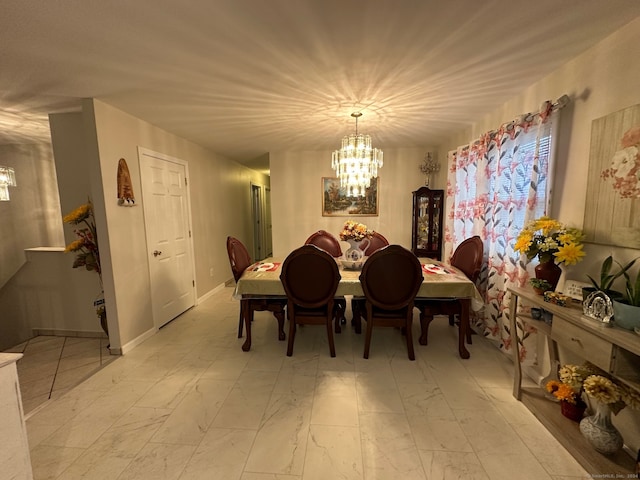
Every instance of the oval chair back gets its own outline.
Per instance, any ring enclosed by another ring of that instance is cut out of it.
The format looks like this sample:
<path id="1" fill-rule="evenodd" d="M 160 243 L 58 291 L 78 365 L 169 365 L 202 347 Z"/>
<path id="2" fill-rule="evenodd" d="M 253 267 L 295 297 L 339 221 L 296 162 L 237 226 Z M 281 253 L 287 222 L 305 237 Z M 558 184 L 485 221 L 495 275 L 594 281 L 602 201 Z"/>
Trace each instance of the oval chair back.
<path id="1" fill-rule="evenodd" d="M 337 263 L 333 257 L 324 250 L 314 245 L 305 245 L 290 253 L 283 263 L 280 278 L 288 299 L 287 306 L 287 313 L 290 323 L 289 341 L 287 351 L 288 356 L 292 355 L 296 329 L 296 324 L 305 324 L 326 325 L 331 356 L 335 358 L 335 347 L 333 338 L 332 321 L 334 317 L 334 297 L 341 278 Z"/>
<path id="2" fill-rule="evenodd" d="M 338 240 L 330 233 L 324 230 L 319 230 L 311 235 L 305 242 L 305 245 L 314 245 L 327 252 L 332 256 L 336 258 L 342 256 L 342 252 L 340 244 Z"/>
<path id="3" fill-rule="evenodd" d="M 364 358 L 368 358 L 373 325 L 399 327 L 403 329 L 406 336 L 409 360 L 415 360 L 412 336 L 412 325 L 414 301 L 423 281 L 422 269 L 418 258 L 410 251 L 398 245 L 390 245 L 379 250 L 369 257 L 364 265 L 360 278 L 365 298 L 367 328 L 365 342 Z"/>

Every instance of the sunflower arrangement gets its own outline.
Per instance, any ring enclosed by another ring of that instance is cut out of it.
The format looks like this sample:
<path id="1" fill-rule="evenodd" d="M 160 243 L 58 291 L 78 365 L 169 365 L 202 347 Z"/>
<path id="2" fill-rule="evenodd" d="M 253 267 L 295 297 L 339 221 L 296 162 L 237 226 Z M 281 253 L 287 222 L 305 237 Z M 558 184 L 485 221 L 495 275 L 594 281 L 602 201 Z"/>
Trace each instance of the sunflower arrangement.
<path id="1" fill-rule="evenodd" d="M 548 217 L 543 216 L 526 224 L 518 236 L 514 248 L 518 252 L 525 255 L 531 260 L 537 257 L 542 264 L 550 261 L 572 265 L 582 260 L 585 255 L 582 242 L 585 236 L 581 230 L 568 227 L 564 224 Z"/>
<path id="2" fill-rule="evenodd" d="M 372 236 L 374 232 L 365 225 L 361 223 L 356 222 L 352 220 L 347 220 L 344 225 L 342 230 L 339 235 L 340 239 L 344 241 L 351 240 L 360 241 L 364 239 Z"/>
<path id="3" fill-rule="evenodd" d="M 560 400 L 575 404 L 582 403 L 582 393 L 600 403 L 608 404 L 614 416 L 627 406 L 633 409 L 640 410 L 640 393 L 626 385 L 617 382 L 611 378 L 602 370 L 587 361 L 584 365 L 564 365 L 558 371 L 559 381 L 553 380 L 546 383 L 546 390 Z"/>
<path id="4" fill-rule="evenodd" d="M 568 402 L 575 405 L 579 404 L 584 405 L 581 395 L 583 390 L 583 383 L 590 374 L 592 370 L 586 366 L 568 365 L 564 365 L 558 371 L 558 375 L 559 381 L 553 380 L 546 383 L 546 390 L 559 400 Z"/>
<path id="5" fill-rule="evenodd" d="M 77 226 L 73 231 L 78 238 L 66 246 L 65 252 L 73 252 L 77 254 L 73 264 L 73 268 L 78 268 L 83 267 L 87 270 L 97 272 L 101 280 L 101 270 L 100 257 L 92 202 L 90 200 L 63 217 L 63 222 L 69 224 Z"/>

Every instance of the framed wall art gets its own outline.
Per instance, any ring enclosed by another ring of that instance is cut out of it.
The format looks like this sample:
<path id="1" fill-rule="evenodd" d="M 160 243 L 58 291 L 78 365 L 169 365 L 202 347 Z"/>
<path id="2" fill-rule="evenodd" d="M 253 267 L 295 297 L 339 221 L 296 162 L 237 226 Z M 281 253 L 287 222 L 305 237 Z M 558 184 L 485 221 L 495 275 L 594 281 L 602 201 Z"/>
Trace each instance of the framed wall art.
<path id="1" fill-rule="evenodd" d="M 379 184 L 379 177 L 371 179 L 371 185 L 366 190 L 365 197 L 358 197 L 348 196 L 346 190 L 340 187 L 340 179 L 331 177 L 322 177 L 322 216 L 378 216 L 379 208 L 378 198 Z"/>
<path id="2" fill-rule="evenodd" d="M 601 244 L 640 249 L 640 105 L 635 105 L 592 121 L 587 191 L 584 221 L 584 229 L 586 241 Z"/>

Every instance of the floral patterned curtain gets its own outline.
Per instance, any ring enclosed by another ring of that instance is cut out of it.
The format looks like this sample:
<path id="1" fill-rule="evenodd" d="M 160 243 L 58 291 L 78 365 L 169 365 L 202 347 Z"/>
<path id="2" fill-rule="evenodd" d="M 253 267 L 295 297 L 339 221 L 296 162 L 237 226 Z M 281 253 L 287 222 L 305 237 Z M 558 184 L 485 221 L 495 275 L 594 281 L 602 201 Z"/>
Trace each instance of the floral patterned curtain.
<path id="1" fill-rule="evenodd" d="M 511 347 L 508 315 L 509 295 L 506 290 L 510 286 L 524 286 L 532 274 L 534 265 L 526 265 L 514 249 L 515 240 L 525 223 L 546 213 L 549 200 L 549 190 L 552 160 L 552 128 L 556 115 L 551 102 L 545 102 L 540 112 L 524 115 L 492 132 L 488 132 L 471 144 L 459 147 L 456 152 L 450 152 L 448 161 L 447 202 L 447 216 L 445 228 L 445 258 L 449 258 L 455 248 L 462 240 L 478 234 L 484 242 L 485 260 L 479 286 L 485 305 L 483 311 L 476 312 L 473 324 L 476 331 L 498 342 L 501 349 L 508 351 Z M 528 362 L 535 361 L 535 330 L 519 324 L 519 338 L 524 342 L 520 347 L 520 358 Z M 533 354 L 527 355 L 528 345 Z"/>

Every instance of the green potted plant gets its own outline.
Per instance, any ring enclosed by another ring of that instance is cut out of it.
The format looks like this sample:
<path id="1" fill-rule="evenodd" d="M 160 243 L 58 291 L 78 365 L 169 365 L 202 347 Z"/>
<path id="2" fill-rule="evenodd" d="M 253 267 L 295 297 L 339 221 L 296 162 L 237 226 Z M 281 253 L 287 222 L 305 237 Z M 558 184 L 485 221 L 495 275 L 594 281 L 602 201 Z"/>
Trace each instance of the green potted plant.
<path id="1" fill-rule="evenodd" d="M 633 260 L 624 266 L 616 260 L 615 262 L 620 268 L 612 272 L 613 263 L 614 261 L 612 256 L 610 254 L 603 262 L 601 266 L 600 277 L 599 281 L 598 281 L 589 275 L 586 275 L 594 287 L 583 287 L 583 300 L 586 299 L 589 294 L 595 291 L 602 291 L 606 294 L 613 300 L 621 300 L 625 297 L 623 293 L 612 290 L 613 284 L 620 276 L 625 275 L 628 270 L 632 267 L 637 259 Z"/>
<path id="2" fill-rule="evenodd" d="M 625 270 L 624 275 L 626 282 L 624 301 L 613 300 L 614 321 L 616 325 L 628 330 L 640 329 L 640 269 L 634 281 Z"/>
<path id="3" fill-rule="evenodd" d="M 528 280 L 532 286 L 535 292 L 539 295 L 543 295 L 547 291 L 552 290 L 552 286 L 551 283 L 544 279 L 532 278 Z"/>

